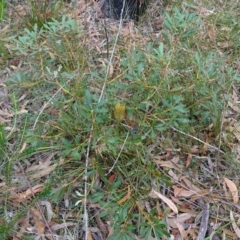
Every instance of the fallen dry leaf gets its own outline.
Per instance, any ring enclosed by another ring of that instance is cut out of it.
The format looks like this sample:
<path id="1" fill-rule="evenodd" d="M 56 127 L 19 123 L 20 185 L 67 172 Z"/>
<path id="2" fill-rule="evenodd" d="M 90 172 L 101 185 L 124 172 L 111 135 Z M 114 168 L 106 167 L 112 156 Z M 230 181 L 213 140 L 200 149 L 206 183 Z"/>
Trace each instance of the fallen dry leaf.
<path id="1" fill-rule="evenodd" d="M 208 16 L 214 13 L 214 11 L 212 10 L 208 10 L 207 8 L 201 7 L 196 8 L 198 9 L 199 14 L 203 15 L 204 16 Z"/>
<path id="2" fill-rule="evenodd" d="M 77 224 L 75 223 L 69 222 L 65 222 L 60 224 L 55 224 L 51 226 L 51 229 L 54 231 L 56 231 L 60 229 L 66 229 L 67 227 L 74 226 Z"/>
<path id="3" fill-rule="evenodd" d="M 9 31 L 9 25 L 5 25 L 7 26 L 2 27 L 2 29 L 0 29 L 0 35 L 4 36 L 3 35 L 8 31 Z"/>
<path id="4" fill-rule="evenodd" d="M 28 199 L 32 197 L 33 197 L 33 195 L 39 192 L 41 192 L 43 188 L 43 184 L 38 184 L 30 188 L 23 192 L 15 194 L 11 196 L 10 195 L 10 199 L 14 200 L 18 202 L 23 202 Z"/>
<path id="5" fill-rule="evenodd" d="M 108 179 L 109 184 L 111 184 L 115 181 L 117 177 L 117 173 L 115 173 L 111 174 L 111 175 Z"/>
<path id="6" fill-rule="evenodd" d="M 186 168 L 188 168 L 191 163 L 192 159 L 192 154 L 188 154 L 186 162 Z"/>
<path id="7" fill-rule="evenodd" d="M 216 32 L 213 26 L 207 25 L 207 29 L 208 35 L 211 40 L 215 40 L 216 38 Z"/>
<path id="8" fill-rule="evenodd" d="M 193 154 L 198 154 L 200 151 L 201 150 L 196 147 L 192 147 L 191 149 L 190 147 L 190 152 Z"/>
<path id="9" fill-rule="evenodd" d="M 184 229 L 183 225 L 177 222 L 176 224 L 182 238 L 183 239 L 187 239 L 187 233 Z"/>
<path id="10" fill-rule="evenodd" d="M 192 190 L 187 190 L 183 188 L 174 187 L 174 196 L 177 197 L 177 196 L 180 197 L 184 197 L 189 198 L 195 194 L 196 192 Z"/>
<path id="11" fill-rule="evenodd" d="M 32 214 L 33 212 L 33 217 L 35 222 L 35 226 L 39 235 L 44 234 L 45 230 L 45 225 L 43 219 L 42 221 L 42 216 L 40 212 L 39 211 L 39 210 L 32 208 L 31 209 Z"/>
<path id="12" fill-rule="evenodd" d="M 157 156 L 155 157 L 154 158 L 154 162 L 162 167 L 171 168 L 169 169 L 174 169 L 178 170 L 178 171 L 182 169 L 182 166 L 178 164 L 177 164 L 179 160 L 179 157 L 174 157 L 170 160 L 166 161 L 160 160 L 161 158 L 161 156 Z"/>
<path id="13" fill-rule="evenodd" d="M 38 179 L 49 174 L 50 173 L 55 170 L 56 167 L 63 164 L 64 162 L 62 159 L 58 164 L 54 164 L 50 166 L 35 173 L 29 176 L 30 181 L 31 180 L 36 179 Z"/>
<path id="14" fill-rule="evenodd" d="M 109 231 L 108 230 L 108 225 L 104 223 L 101 219 L 99 215 L 99 211 L 96 209 L 94 209 L 94 214 L 96 222 L 101 232 L 104 236 L 104 237 L 108 235 Z"/>
<path id="15" fill-rule="evenodd" d="M 240 239 L 240 230 L 237 225 L 234 218 L 233 213 L 234 212 L 230 211 L 230 218 L 232 222 L 232 226 L 235 232 Z"/>
<path id="16" fill-rule="evenodd" d="M 121 204 L 126 201 L 130 199 L 131 197 L 131 190 L 129 184 L 128 186 L 128 191 L 126 195 L 121 199 L 118 201 L 118 204 Z"/>
<path id="17" fill-rule="evenodd" d="M 50 202 L 48 201 L 41 201 L 40 204 L 41 206 L 45 206 L 46 210 L 46 213 L 48 222 L 50 222 L 55 215 L 52 210 L 52 207 Z"/>
<path id="18" fill-rule="evenodd" d="M 238 190 L 234 182 L 226 178 L 224 178 L 224 180 L 228 187 L 231 193 L 233 198 L 233 201 L 236 205 L 237 204 L 239 199 L 238 194 Z"/>
<path id="19" fill-rule="evenodd" d="M 230 131 L 235 135 L 236 139 L 240 142 L 240 123 L 236 122 L 233 127 L 230 127 Z"/>
<path id="20" fill-rule="evenodd" d="M 223 182 L 222 186 L 223 184 L 223 188 L 225 196 L 226 197 L 229 199 L 231 196 L 230 192 L 228 190 L 225 182 Z"/>
<path id="21" fill-rule="evenodd" d="M 210 189 L 204 189 L 202 190 L 201 190 L 197 192 L 192 196 L 191 197 L 191 201 L 195 201 L 200 198 L 202 198 L 202 197 L 207 195 L 208 196 L 210 195 L 212 190 Z M 214 201 L 213 200 L 210 196 L 209 201 L 210 202 Z M 212 194 L 211 196 L 213 196 Z"/>
<path id="22" fill-rule="evenodd" d="M 222 228 L 223 232 L 227 235 L 232 236 L 230 237 L 234 238 L 238 237 L 236 233 L 234 233 L 231 231 L 225 228 Z"/>
<path id="23" fill-rule="evenodd" d="M 194 216 L 194 215 L 187 213 L 181 213 L 183 214 L 179 214 L 177 217 L 173 218 L 169 217 L 167 220 L 167 222 L 172 228 L 176 228 L 177 227 L 177 223 L 179 224 L 183 224 L 184 222 L 188 220 L 192 217 Z"/>
<path id="24" fill-rule="evenodd" d="M 28 143 L 24 142 L 22 147 L 19 152 L 22 153 L 26 148 L 27 144 Z"/>
<path id="25" fill-rule="evenodd" d="M 169 169 L 168 174 L 171 178 L 173 180 L 176 182 L 177 182 L 179 178 L 171 169 L 170 171 Z"/>
<path id="26" fill-rule="evenodd" d="M 206 235 L 206 233 L 208 229 L 209 223 L 209 203 L 204 202 L 202 199 L 200 200 L 201 204 L 205 205 L 203 210 L 202 215 L 201 223 L 199 229 L 197 240 L 204 240 Z"/>
<path id="27" fill-rule="evenodd" d="M 238 101 L 237 101 L 232 100 L 228 102 L 228 106 L 233 109 L 233 110 L 239 114 L 240 112 L 240 107 Z"/>
<path id="28" fill-rule="evenodd" d="M 87 240 L 93 240 L 92 233 L 91 235 L 91 231 L 92 230 L 88 229 Z"/>
<path id="29" fill-rule="evenodd" d="M 165 155 L 155 156 L 154 159 L 159 160 L 169 159 L 171 155 L 171 151 L 168 151 L 167 149 L 167 153 Z"/>
<path id="30" fill-rule="evenodd" d="M 196 239 L 197 238 L 197 234 L 195 233 L 194 229 L 190 228 L 187 230 L 187 232 L 191 237 L 191 239 Z M 190 238 L 189 237 L 189 239 L 190 239 Z"/>
<path id="31" fill-rule="evenodd" d="M 0 116 L 10 118 L 15 114 L 8 112 L 7 108 L 4 112 L 4 110 L 0 110 Z"/>
<path id="32" fill-rule="evenodd" d="M 152 190 L 149 194 L 149 197 L 156 198 L 158 198 L 165 202 L 173 211 L 174 213 L 178 213 L 178 210 L 176 206 L 173 202 L 173 201 L 169 199 L 160 193 L 156 191 L 153 188 Z"/>
<path id="33" fill-rule="evenodd" d="M 185 177 L 184 176 L 181 180 L 184 182 L 189 189 L 190 190 L 192 190 L 196 192 L 200 192 L 201 190 L 194 185 L 193 186 L 192 182 Z"/>
<path id="34" fill-rule="evenodd" d="M 48 168 L 51 163 L 51 159 L 59 152 L 54 152 L 52 153 L 45 159 L 39 161 L 39 164 L 32 166 L 26 169 L 26 172 L 29 172 L 38 170 Z"/>

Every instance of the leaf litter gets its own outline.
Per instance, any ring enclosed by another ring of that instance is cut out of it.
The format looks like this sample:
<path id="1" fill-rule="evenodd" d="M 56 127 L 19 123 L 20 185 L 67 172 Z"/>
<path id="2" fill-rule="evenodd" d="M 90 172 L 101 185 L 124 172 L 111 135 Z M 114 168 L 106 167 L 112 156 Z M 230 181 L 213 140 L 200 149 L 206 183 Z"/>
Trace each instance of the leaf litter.
<path id="1" fill-rule="evenodd" d="M 206 135 L 203 141 L 207 144 L 189 144 L 189 148 L 187 151 L 180 148 L 177 151 L 169 146 L 165 148 L 165 154 L 155 155 L 154 160 L 157 169 L 171 178 L 172 186 L 163 194 L 153 189 L 149 196 L 151 198 L 158 198 L 160 203 L 168 207 L 167 223 L 177 239 L 178 234 L 183 239 L 204 239 L 208 227 L 224 223 L 229 215 L 233 231 L 222 226 L 222 231 L 228 236 L 235 238 L 240 238 L 240 230 L 236 221 L 239 216 L 234 213 L 240 210 L 237 206 L 239 201 L 238 188 L 238 183 L 239 179 L 231 178 L 231 170 L 227 171 L 228 166 L 226 162 L 220 161 L 214 157 L 210 158 L 213 153 L 213 149 L 208 148 L 211 143 L 211 136 Z M 234 85 L 231 98 L 228 102 L 228 112 L 223 119 L 223 123 L 224 127 L 219 138 L 226 143 L 232 152 L 237 151 L 234 165 L 239 163 L 240 149 L 240 129 L 237 116 L 240 112 L 239 94 Z M 18 172 L 18 168 L 15 168 L 16 173 L 14 175 L 13 186 L 9 189 L 5 180 L 0 177 L 0 192 L 9 191 L 10 204 L 13 210 L 9 211 L 10 216 L 14 210 L 14 207 L 19 207 L 19 203 L 27 204 L 34 194 L 40 193 L 43 188 L 43 184 L 31 184 L 31 189 L 27 187 L 21 176 Z M 63 205 L 58 209 L 51 203 L 47 201 L 40 201 L 40 207 L 47 217 L 47 221 L 53 232 L 76 225 L 77 214 L 73 212 L 69 209 L 65 209 Z M 54 172 L 59 165 L 65 164 L 64 160 L 60 160 L 58 164 L 52 161 L 57 152 L 50 154 L 44 159 L 30 161 L 25 171 L 29 181 L 44 181 L 50 174 Z M 77 1 L 82 6 L 77 8 L 70 14 L 80 20 L 84 20 L 88 29 L 89 43 L 90 48 L 96 48 L 100 53 L 104 43 L 102 41 L 102 35 L 99 31 L 95 20 L 87 9 L 90 7 L 83 1 Z M 36 236 L 44 236 L 51 239 L 40 210 L 36 208 L 31 208 L 28 212 L 27 216 L 19 220 L 18 224 L 22 226 L 20 232 L 28 231 Z M 24 114 L 28 112 L 25 107 L 28 103 L 24 96 L 21 102 L 22 107 L 20 111 L 16 112 L 12 112 L 10 101 L 7 99 L 5 103 L 0 105 L 0 117 L 1 123 L 10 123 L 12 117 L 18 114 Z M 122 30 L 123 39 L 129 42 L 129 36 L 138 42 L 142 37 L 134 26 L 130 25 Z M 98 212 L 95 211 L 97 226 L 97 230 L 93 228 L 89 228 L 88 233 L 89 239 L 94 239 L 93 233 L 99 231 L 107 235 L 106 227 L 110 228 L 110 226 L 104 223 L 98 216 Z M 207 25 L 206 28 L 208 37 L 214 42 L 216 39 L 216 31 L 213 25 Z M 205 18 L 216 12 L 203 7 L 197 9 Z M 192 161 L 197 161 L 204 175 L 200 175 L 197 171 L 192 171 L 191 167 Z M 122 204 L 131 198 L 131 190 L 129 186 L 124 197 L 119 200 L 118 204 Z M 64 223 L 57 223 L 57 216 L 60 210 L 62 214 L 67 216 Z M 22 17 L 25 15 L 25 10 L 20 4 L 17 9 Z M 224 48 L 229 48 L 229 42 L 216 43 Z M 6 98 L 7 94 L 1 80 L 1 92 Z M 195 221 L 200 212 L 201 213 L 201 220 L 198 225 Z M 114 33 L 117 30 L 114 24 L 108 28 Z M 209 234 L 213 237 L 218 229 L 213 229 Z M 209 212 L 209 208 L 214 207 L 217 209 L 215 213 Z M 14 127 L 9 124 L 6 131 L 12 131 Z M 227 140 L 230 133 L 232 137 L 231 142 Z M 113 66 L 111 66 L 111 75 L 114 74 Z M 14 67 L 11 71 L 15 71 L 18 69 Z M 115 182 L 110 179 L 109 184 Z M 202 160 L 205 156 L 208 161 Z M 0 199 L 0 203 L 3 203 L 3 199 Z M 154 27 L 158 29 L 159 25 Z M 130 43 L 134 45 L 134 41 Z"/>

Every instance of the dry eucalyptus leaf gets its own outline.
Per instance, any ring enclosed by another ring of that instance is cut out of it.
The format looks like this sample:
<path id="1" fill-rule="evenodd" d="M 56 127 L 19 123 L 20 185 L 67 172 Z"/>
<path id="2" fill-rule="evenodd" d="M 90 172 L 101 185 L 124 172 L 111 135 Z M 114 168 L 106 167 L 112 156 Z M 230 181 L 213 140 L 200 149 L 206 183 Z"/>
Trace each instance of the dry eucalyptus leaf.
<path id="1" fill-rule="evenodd" d="M 232 222 L 232 226 L 235 232 L 240 239 L 240 230 L 237 225 L 234 218 L 233 213 L 234 212 L 230 211 L 230 218 Z"/>
<path id="2" fill-rule="evenodd" d="M 156 191 L 153 188 L 152 190 L 149 194 L 149 197 L 155 198 L 159 198 L 160 199 L 168 205 L 170 209 L 171 208 L 173 211 L 173 212 L 177 214 L 178 212 L 177 206 L 173 203 L 173 201 L 169 199 L 160 193 Z"/>
<path id="3" fill-rule="evenodd" d="M 239 199 L 238 194 L 238 190 L 234 182 L 226 178 L 224 178 L 224 180 L 228 187 L 231 193 L 233 198 L 233 201 L 236 205 L 237 204 Z"/>
<path id="4" fill-rule="evenodd" d="M 195 215 L 187 213 L 181 213 L 183 214 L 179 214 L 177 217 L 173 218 L 168 218 L 167 222 L 172 228 L 176 228 L 177 227 L 177 223 L 179 224 L 183 224 L 184 222 L 188 220 Z"/>

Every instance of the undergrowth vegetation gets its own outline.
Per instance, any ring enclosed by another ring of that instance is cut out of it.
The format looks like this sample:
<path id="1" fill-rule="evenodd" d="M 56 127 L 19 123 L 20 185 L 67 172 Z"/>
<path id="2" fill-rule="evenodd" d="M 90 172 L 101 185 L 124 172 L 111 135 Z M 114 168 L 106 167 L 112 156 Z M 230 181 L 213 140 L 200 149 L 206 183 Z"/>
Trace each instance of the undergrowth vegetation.
<path id="1" fill-rule="evenodd" d="M 0 148 L 2 182 L 0 215 L 1 213 L 0 239 L 7 239 L 18 234 L 19 239 L 35 239 L 34 236 L 43 234 L 45 226 L 50 237 L 68 235 L 68 239 L 82 239 L 89 234 L 86 228 L 96 226 L 96 221 L 104 239 L 148 239 L 164 239 L 172 234 L 166 222 L 166 217 L 171 211 L 175 212 L 171 204 L 164 199 L 165 205 L 159 203 L 159 198 L 149 193 L 153 190 L 168 196 L 174 183 L 174 176 L 169 173 L 169 169 L 157 164 L 155 156 L 165 156 L 166 152 L 173 156 L 185 156 L 195 149 L 198 156 L 209 156 L 232 167 L 238 151 L 228 142 L 235 138 L 233 131 L 224 131 L 223 118 L 231 98 L 233 86 L 238 86 L 240 80 L 239 71 L 239 44 L 240 32 L 239 17 L 237 13 L 230 16 L 223 11 L 205 17 L 185 4 L 169 7 L 169 11 L 165 11 L 161 30 L 158 39 L 145 41 L 136 40 L 134 46 L 129 47 L 124 35 L 119 37 L 119 44 L 115 42 L 116 34 L 110 37 L 108 43 L 101 46 L 101 50 L 91 42 L 85 23 L 66 15 L 61 16 L 59 4 L 49 6 L 46 1 L 40 6 L 38 1 L 29 1 L 32 11 L 24 17 L 25 27 L 18 30 L 14 29 L 14 37 L 9 33 L 10 42 L 7 47 L 0 47 L 0 56 L 17 61 L 17 64 L 6 62 L 6 71 L 7 77 L 4 82 L 8 90 L 7 101 L 11 102 L 11 107 L 6 107 L 11 113 L 10 119 L 0 125 Z M 32 212 L 36 227 L 35 231 L 31 230 L 18 232 L 30 211 Z M 48 221 L 41 210 L 44 201 L 49 201 L 55 212 Z M 201 169 L 196 168 L 198 161 L 197 156 L 183 171 L 201 174 Z M 51 230 L 51 221 L 55 223 L 66 223 L 66 229 Z M 71 211 L 71 224 L 67 225 L 69 216 L 63 219 L 60 212 Z M 105 33 L 103 27 L 97 34 L 104 40 Z M 225 171 L 223 177 L 234 177 L 229 173 Z M 224 6 L 230 13 L 235 10 L 228 6 Z M 43 227 L 35 217 L 41 218 L 44 223 Z"/>

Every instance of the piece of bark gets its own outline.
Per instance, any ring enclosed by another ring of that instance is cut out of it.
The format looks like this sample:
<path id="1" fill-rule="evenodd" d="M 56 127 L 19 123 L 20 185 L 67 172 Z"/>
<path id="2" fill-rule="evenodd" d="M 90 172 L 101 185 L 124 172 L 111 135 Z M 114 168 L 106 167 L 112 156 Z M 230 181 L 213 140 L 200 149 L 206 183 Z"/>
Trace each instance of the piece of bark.
<path id="1" fill-rule="evenodd" d="M 204 206 L 202 217 L 200 226 L 198 235 L 197 240 L 204 240 L 205 238 L 208 227 L 209 219 L 209 203 L 206 203 L 204 204 L 205 208 Z"/>

